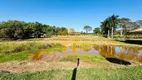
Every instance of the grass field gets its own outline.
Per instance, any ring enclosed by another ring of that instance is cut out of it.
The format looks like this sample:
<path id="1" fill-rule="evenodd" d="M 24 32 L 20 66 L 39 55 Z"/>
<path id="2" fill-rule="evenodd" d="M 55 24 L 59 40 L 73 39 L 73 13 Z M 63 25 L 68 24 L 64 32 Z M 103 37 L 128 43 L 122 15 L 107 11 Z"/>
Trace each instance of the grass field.
<path id="1" fill-rule="evenodd" d="M 84 36 L 60 36 L 49 38 L 33 39 L 18 41 L 1 41 L 0 44 L 0 80 L 74 80 L 75 77 L 78 80 L 141 80 L 142 78 L 142 70 L 141 72 L 142 66 L 140 65 L 135 63 L 127 66 L 108 62 L 105 58 L 99 55 L 87 54 L 81 54 L 77 53 L 69 54 L 65 51 L 69 46 L 72 50 L 75 48 L 80 48 L 86 51 L 90 49 L 90 46 L 97 45 L 113 45 L 129 47 L 136 47 L 141 48 L 142 46 L 140 45 L 129 44 L 127 43 L 116 41 L 112 39 L 107 39 L 102 37 L 96 36 L 90 36 L 86 35 Z M 76 67 L 76 63 L 78 58 L 80 58 L 80 65 L 77 69 Z M 43 60 L 42 61 L 43 58 L 48 58 Z"/>
<path id="2" fill-rule="evenodd" d="M 133 66 L 129 67 L 115 69 L 105 68 L 101 69 L 97 68 L 81 68 L 80 70 L 80 68 L 76 70 L 76 80 L 141 80 L 142 78 L 142 70 L 141 72 L 142 67 L 140 66 L 135 66 L 131 67 Z M 16 73 L 11 74 L 5 73 L 0 73 L 1 77 L 0 76 L 0 80 L 70 80 L 74 79 L 73 72 L 75 75 L 75 70 L 68 69 L 70 70 L 64 69 L 53 69 L 51 70 L 40 71 L 32 72 Z"/>

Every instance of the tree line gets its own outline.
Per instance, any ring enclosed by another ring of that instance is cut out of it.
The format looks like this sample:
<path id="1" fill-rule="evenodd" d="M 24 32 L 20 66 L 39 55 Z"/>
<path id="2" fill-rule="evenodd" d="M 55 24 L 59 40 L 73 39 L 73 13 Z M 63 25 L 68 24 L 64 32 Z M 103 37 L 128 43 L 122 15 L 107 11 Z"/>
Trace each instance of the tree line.
<path id="1" fill-rule="evenodd" d="M 92 29 L 93 28 L 88 25 L 84 26 L 84 28 L 85 32 L 77 32 L 72 28 L 68 29 L 65 27 L 61 27 L 51 26 L 46 24 L 42 24 L 38 22 L 27 22 L 15 20 L 10 20 L 6 21 L 0 22 L 0 38 L 7 39 L 15 39 L 13 40 L 22 39 L 36 38 L 45 37 L 51 37 L 53 35 L 76 35 L 85 34 L 89 34 L 91 33 L 87 33 L 92 30 Z M 94 34 L 100 34 L 107 37 L 113 37 L 114 33 L 116 35 L 121 35 L 121 36 L 125 35 L 130 31 L 137 28 L 142 27 L 142 20 L 138 20 L 134 22 L 130 19 L 128 18 L 121 18 L 117 15 L 112 15 L 107 18 L 102 22 L 101 23 L 100 27 L 98 27 L 94 28 L 93 33 Z"/>
<path id="2" fill-rule="evenodd" d="M 129 31 L 142 27 L 142 20 L 138 20 L 134 22 L 132 21 L 130 20 L 132 19 L 126 18 L 121 18 L 117 15 L 114 15 L 110 16 L 107 18 L 102 22 L 101 23 L 101 27 L 100 25 L 101 33 L 105 36 L 114 38 L 113 37 L 114 34 L 119 35 L 122 37 L 123 36 L 129 34 Z"/>
<path id="3" fill-rule="evenodd" d="M 101 23 L 100 27 L 97 27 L 93 29 L 93 35 L 94 34 L 100 34 L 106 37 L 111 38 L 109 37 L 113 38 L 113 35 L 120 35 L 122 37 L 129 34 L 130 31 L 138 28 L 142 27 L 142 20 L 138 20 L 134 22 L 129 18 L 122 17 L 121 19 L 118 15 L 113 15 L 108 17 L 102 22 Z M 87 34 L 89 30 L 90 32 L 92 29 L 91 27 L 87 25 L 86 27 L 85 25 L 83 29 L 86 31 Z"/>
<path id="4" fill-rule="evenodd" d="M 27 22 L 15 20 L 10 20 L 6 21 L 0 22 L 0 38 L 9 39 L 15 39 L 13 40 L 22 39 L 34 38 L 47 37 L 51 37 L 53 35 L 67 35 L 68 33 L 68 32 L 67 28 L 63 27 L 49 26 L 51 25 L 42 24 L 38 22 Z"/>

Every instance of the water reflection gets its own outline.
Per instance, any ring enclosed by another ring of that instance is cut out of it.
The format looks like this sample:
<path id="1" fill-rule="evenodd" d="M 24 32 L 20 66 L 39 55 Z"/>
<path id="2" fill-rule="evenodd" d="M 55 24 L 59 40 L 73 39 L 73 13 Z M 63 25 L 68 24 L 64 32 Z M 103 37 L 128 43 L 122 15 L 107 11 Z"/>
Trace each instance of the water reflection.
<path id="1" fill-rule="evenodd" d="M 137 62 L 135 61 L 141 62 L 142 58 L 142 57 L 139 56 L 142 54 L 142 49 L 136 48 L 132 48 L 117 46 L 101 46 L 99 49 L 101 50 L 99 51 L 102 56 L 109 58 L 115 58 L 123 60 L 126 60 L 130 62 Z"/>
<path id="2" fill-rule="evenodd" d="M 93 46 L 89 47 L 91 49 L 89 50 L 84 50 L 84 48 L 72 48 L 68 47 L 65 51 L 62 52 L 56 51 L 49 54 L 39 52 L 39 54 L 37 53 L 33 54 L 33 60 L 44 60 L 51 61 L 64 59 L 67 55 L 68 54 L 80 54 L 78 55 L 85 54 L 89 54 L 100 55 L 106 58 L 114 58 L 122 60 L 125 60 L 131 62 L 141 62 L 142 64 L 142 48 L 131 48 L 119 46 L 105 46 L 95 45 L 92 47 Z"/>

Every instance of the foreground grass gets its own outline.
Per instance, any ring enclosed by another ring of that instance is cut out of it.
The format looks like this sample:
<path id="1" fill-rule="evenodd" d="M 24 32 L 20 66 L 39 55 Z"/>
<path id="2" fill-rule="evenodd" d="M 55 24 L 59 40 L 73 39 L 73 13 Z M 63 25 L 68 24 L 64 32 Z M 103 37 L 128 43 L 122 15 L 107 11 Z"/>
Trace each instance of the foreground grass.
<path id="1" fill-rule="evenodd" d="M 142 78 L 142 70 L 141 72 L 142 67 L 140 66 L 128 66 L 130 67 L 118 68 L 114 69 L 106 68 L 101 69 L 99 68 L 79 68 L 75 71 L 77 71 L 76 78 L 78 80 L 141 80 Z M 54 69 L 50 70 L 42 71 L 32 72 L 16 73 L 0 73 L 0 80 L 71 80 L 73 76 L 73 70 L 69 69 Z M 74 73 L 75 75 L 75 72 Z"/>

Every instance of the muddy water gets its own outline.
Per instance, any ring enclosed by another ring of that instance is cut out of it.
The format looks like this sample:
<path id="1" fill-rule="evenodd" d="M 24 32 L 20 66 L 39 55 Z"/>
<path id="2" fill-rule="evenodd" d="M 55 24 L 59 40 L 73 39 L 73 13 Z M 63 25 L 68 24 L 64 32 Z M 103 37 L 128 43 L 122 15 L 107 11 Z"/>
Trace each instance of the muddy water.
<path id="1" fill-rule="evenodd" d="M 94 50 L 98 51 L 100 55 L 105 57 L 108 58 L 115 58 L 128 61 L 131 62 L 138 62 L 142 63 L 142 48 L 132 48 L 117 46 L 94 46 Z"/>
<path id="2" fill-rule="evenodd" d="M 62 52 L 56 51 L 49 54 L 42 53 L 40 53 L 44 51 L 42 51 L 33 55 L 33 60 L 45 60 L 49 61 L 58 60 L 64 59 L 67 55 L 68 54 L 81 54 L 79 55 L 85 54 L 89 54 L 98 55 L 102 56 L 106 58 L 114 58 L 127 61 L 132 62 L 138 62 L 142 63 L 142 48 L 132 48 L 117 46 L 102 46 L 94 45 L 96 46 L 92 46 L 88 49 L 87 47 L 87 51 L 85 48 L 72 48 L 68 47 L 65 51 Z"/>

